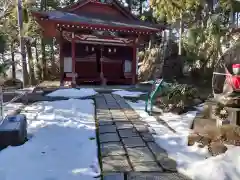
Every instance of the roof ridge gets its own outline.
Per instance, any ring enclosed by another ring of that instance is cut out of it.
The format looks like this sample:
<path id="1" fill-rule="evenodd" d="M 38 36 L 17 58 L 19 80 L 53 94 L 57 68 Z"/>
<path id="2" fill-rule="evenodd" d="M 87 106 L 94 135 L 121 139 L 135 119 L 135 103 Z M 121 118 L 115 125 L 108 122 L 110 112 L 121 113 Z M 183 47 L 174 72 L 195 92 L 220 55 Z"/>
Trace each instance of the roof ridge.
<path id="1" fill-rule="evenodd" d="M 142 21 L 139 18 L 130 11 L 129 10 L 129 9 L 125 7 L 121 4 L 119 0 L 112 0 L 112 4 L 115 4 L 115 7 L 121 11 L 128 17 L 129 17 L 134 20 L 137 20 Z M 80 7 L 85 5 L 91 2 L 94 2 L 94 0 L 82 0 L 78 0 L 77 2 L 62 8 L 58 8 L 55 10 L 64 11 L 65 11 L 69 9 L 75 9 L 80 6 Z M 95 0 L 95 1 L 99 1 L 97 0 Z"/>

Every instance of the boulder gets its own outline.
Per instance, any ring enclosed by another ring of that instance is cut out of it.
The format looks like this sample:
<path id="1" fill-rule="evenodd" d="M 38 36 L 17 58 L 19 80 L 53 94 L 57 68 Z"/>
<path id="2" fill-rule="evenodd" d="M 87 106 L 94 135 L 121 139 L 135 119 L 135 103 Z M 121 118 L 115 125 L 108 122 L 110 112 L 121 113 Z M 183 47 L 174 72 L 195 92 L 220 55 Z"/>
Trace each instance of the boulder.
<path id="1" fill-rule="evenodd" d="M 200 135 L 196 133 L 193 133 L 189 135 L 188 138 L 188 146 L 191 146 L 195 144 L 195 143 L 200 141 L 201 137 L 202 136 L 198 136 Z"/>
<path id="2" fill-rule="evenodd" d="M 219 142 L 211 142 L 208 147 L 209 152 L 213 155 L 211 156 L 217 156 L 217 155 L 225 153 L 227 150 L 227 148 L 223 143 Z"/>

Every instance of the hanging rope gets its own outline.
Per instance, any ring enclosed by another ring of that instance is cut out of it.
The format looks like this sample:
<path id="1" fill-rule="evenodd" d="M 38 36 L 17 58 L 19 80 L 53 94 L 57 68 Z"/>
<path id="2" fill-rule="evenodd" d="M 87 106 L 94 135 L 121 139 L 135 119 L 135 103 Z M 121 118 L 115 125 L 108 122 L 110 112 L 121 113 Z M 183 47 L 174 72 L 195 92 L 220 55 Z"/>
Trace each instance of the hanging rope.
<path id="1" fill-rule="evenodd" d="M 225 73 L 223 73 L 213 72 L 214 75 L 220 75 L 229 76 L 229 74 Z M 231 76 L 240 77 L 240 75 L 231 75 L 230 73 Z"/>

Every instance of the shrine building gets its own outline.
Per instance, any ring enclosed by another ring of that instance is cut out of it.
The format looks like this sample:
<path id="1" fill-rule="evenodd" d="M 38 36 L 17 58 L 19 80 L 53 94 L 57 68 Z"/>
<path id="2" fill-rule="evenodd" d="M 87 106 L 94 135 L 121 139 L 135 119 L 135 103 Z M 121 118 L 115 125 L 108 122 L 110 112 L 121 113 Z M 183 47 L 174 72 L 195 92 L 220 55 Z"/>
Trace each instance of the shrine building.
<path id="1" fill-rule="evenodd" d="M 128 9 L 124 7 L 116 0 L 79 0 L 78 2 L 70 6 L 53 11 L 39 12 L 32 12 L 37 22 L 41 27 L 45 37 L 55 37 L 59 43 L 60 47 L 60 72 L 62 81 L 71 81 L 73 86 L 89 82 L 103 84 L 113 83 L 118 84 L 135 84 L 137 79 L 137 55 L 138 47 L 153 34 L 159 33 L 164 30 L 164 26 L 160 24 L 152 24 L 142 21 L 132 14 Z"/>

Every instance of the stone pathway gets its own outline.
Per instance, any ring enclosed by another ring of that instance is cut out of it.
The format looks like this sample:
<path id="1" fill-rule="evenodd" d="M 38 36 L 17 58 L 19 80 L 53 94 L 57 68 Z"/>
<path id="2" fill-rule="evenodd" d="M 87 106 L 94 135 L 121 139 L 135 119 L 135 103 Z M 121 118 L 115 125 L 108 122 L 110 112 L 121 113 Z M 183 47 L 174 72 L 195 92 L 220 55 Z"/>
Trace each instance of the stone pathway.
<path id="1" fill-rule="evenodd" d="M 176 162 L 168 158 L 166 151 L 157 145 L 148 129 L 147 124 L 143 122 L 137 113 L 127 104 L 123 98 L 117 95 L 107 94 L 100 94 L 95 96 L 96 108 L 96 116 L 98 127 L 102 169 L 104 180 L 142 180 L 146 179 L 151 180 L 185 180 L 185 178 L 176 172 Z"/>

